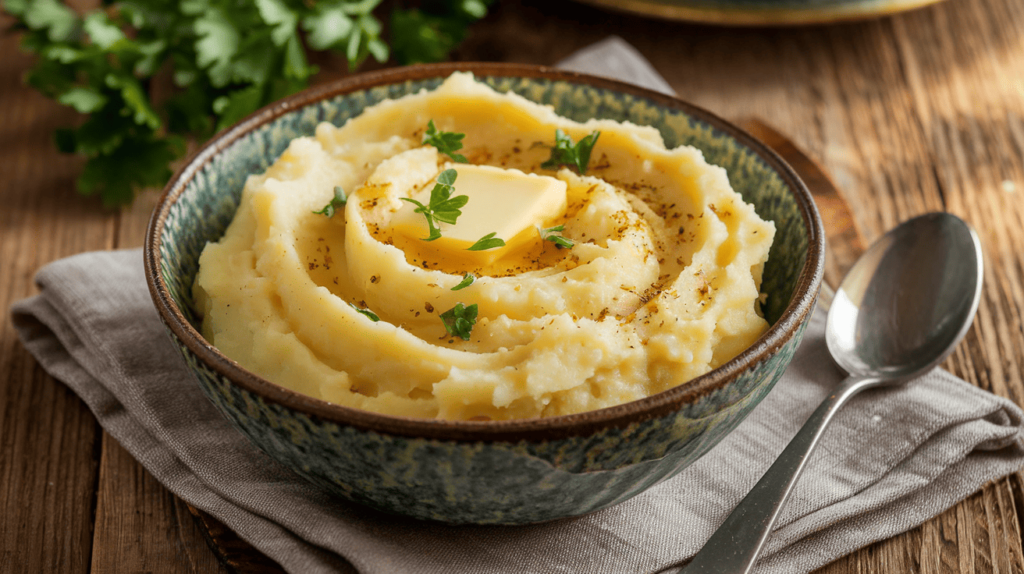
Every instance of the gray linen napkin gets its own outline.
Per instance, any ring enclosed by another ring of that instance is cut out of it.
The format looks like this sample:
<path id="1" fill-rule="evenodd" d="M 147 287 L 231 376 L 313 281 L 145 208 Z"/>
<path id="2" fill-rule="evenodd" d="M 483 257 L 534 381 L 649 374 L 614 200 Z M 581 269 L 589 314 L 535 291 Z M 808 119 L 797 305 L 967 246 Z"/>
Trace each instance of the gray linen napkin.
<path id="1" fill-rule="evenodd" d="M 774 459 L 821 399 L 843 376 L 829 360 L 823 337 L 824 313 L 819 309 L 789 370 L 759 407 L 714 450 L 675 477 L 618 506 L 583 517 L 539 525 L 516 527 L 445 526 L 385 515 L 342 501 L 311 485 L 254 448 L 207 402 L 168 340 L 145 287 L 140 250 L 85 253 L 46 265 L 36 276 L 41 294 L 14 304 L 11 318 L 25 345 L 47 371 L 83 397 L 103 427 L 173 493 L 214 516 L 291 573 L 459 573 L 656 572 L 692 556 Z M 866 393 L 840 412 L 808 467 L 767 546 L 756 572 L 786 574 L 810 571 L 867 544 L 910 529 L 954 504 L 988 481 L 1024 467 L 1024 412 L 1008 401 L 985 392 L 945 372 L 936 371 L 909 385 Z M 615 39 L 594 49 L 608 48 L 629 69 L 650 68 L 637 54 L 615 49 Z"/>

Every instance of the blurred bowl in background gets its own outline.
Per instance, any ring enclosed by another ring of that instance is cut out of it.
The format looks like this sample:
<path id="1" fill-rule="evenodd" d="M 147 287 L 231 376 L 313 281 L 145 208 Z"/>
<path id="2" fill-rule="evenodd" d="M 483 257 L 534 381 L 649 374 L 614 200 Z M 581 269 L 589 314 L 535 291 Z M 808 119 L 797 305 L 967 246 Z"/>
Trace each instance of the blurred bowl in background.
<path id="1" fill-rule="evenodd" d="M 672 20 L 709 24 L 733 26 L 780 26 L 824 24 L 878 18 L 934 4 L 942 0 L 575 0 L 580 2 L 612 10 Z"/>

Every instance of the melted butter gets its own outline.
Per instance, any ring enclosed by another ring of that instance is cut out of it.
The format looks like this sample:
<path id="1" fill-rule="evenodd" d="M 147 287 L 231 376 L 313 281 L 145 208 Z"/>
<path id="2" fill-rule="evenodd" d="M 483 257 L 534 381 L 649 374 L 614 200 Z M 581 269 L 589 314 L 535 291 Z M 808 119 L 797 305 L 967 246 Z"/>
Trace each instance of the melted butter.
<path id="1" fill-rule="evenodd" d="M 390 224 L 396 246 L 415 258 L 435 263 L 429 267 L 452 271 L 471 268 L 484 268 L 513 255 L 528 257 L 542 241 L 538 229 L 563 216 L 567 207 L 566 183 L 551 177 L 524 173 L 518 170 L 476 165 L 459 164 L 453 167 L 458 172 L 452 196 L 466 195 L 469 199 L 455 225 L 440 222 L 441 238 L 428 242 L 421 240 L 430 234 L 425 216 L 415 212 L 416 206 L 407 202 L 393 217 Z M 505 242 L 505 246 L 481 251 L 468 251 L 469 247 L 492 231 Z M 434 183 L 431 182 L 412 197 L 427 206 Z"/>

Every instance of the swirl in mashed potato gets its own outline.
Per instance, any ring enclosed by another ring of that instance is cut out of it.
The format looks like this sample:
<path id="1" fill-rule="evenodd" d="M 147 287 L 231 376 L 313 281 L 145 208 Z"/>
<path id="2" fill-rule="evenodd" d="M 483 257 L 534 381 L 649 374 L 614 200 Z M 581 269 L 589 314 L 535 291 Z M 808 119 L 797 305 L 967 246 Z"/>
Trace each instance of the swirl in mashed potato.
<path id="1" fill-rule="evenodd" d="M 296 139 L 266 173 L 249 177 L 236 215 L 223 238 L 204 249 L 194 289 L 206 339 L 243 367 L 289 389 L 338 404 L 387 414 L 440 419 L 505 419 L 555 416 L 609 407 L 665 391 L 725 363 L 754 342 L 768 327 L 759 310 L 761 273 L 776 229 L 730 188 L 725 170 L 706 163 L 700 151 L 689 147 L 666 149 L 656 129 L 604 120 L 576 123 L 514 94 L 499 94 L 464 74 L 453 74 L 438 89 L 380 103 L 339 127 L 321 123 L 314 136 Z M 565 183 L 565 210 L 545 226 L 565 225 L 561 234 L 574 244 L 568 249 L 534 236 L 493 263 L 445 255 L 426 242 L 408 240 L 389 225 L 409 196 L 431 185 L 442 170 L 461 166 L 420 141 L 430 119 L 441 130 L 466 134 L 462 151 L 471 163 L 549 176 Z M 577 141 L 597 129 L 601 133 L 585 175 L 539 167 L 548 159 L 557 127 Z M 468 340 L 449 335 L 438 315 L 458 304 L 477 305 L 479 315 Z M 315 213 L 332 199 L 336 185 L 349 192 L 347 204 L 332 217 Z M 468 272 L 477 277 L 469 287 L 453 291 Z"/>

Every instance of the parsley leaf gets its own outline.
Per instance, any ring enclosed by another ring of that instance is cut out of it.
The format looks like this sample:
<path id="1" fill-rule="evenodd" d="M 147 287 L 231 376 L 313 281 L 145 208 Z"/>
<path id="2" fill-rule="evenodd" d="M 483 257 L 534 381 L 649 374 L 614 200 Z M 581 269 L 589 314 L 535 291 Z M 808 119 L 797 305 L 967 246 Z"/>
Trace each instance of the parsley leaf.
<path id="1" fill-rule="evenodd" d="M 216 8 L 212 8 L 203 12 L 193 25 L 197 39 L 194 48 L 196 56 L 195 62 L 199 68 L 205 70 L 214 88 L 223 88 L 231 82 L 233 75 L 232 60 L 238 52 L 242 34 L 235 22 L 225 11 Z"/>
<path id="2" fill-rule="evenodd" d="M 425 145 L 431 145 L 447 155 L 456 162 L 464 163 L 468 163 L 467 159 L 463 154 L 454 153 L 463 147 L 462 140 L 466 135 L 462 133 L 438 131 L 435 126 L 432 118 L 428 123 L 422 143 Z"/>
<path id="3" fill-rule="evenodd" d="M 372 11 L 380 4 L 381 0 L 323 0 L 313 3 L 312 12 L 302 18 L 302 26 L 307 32 L 306 39 L 309 46 L 315 50 L 323 50 L 332 49 L 344 52 L 349 62 L 350 69 L 355 70 L 370 54 L 379 62 L 384 63 L 389 57 L 388 45 L 380 38 L 382 27 L 379 21 L 372 15 Z"/>
<path id="4" fill-rule="evenodd" d="M 487 250 L 504 246 L 505 242 L 500 238 L 495 237 L 496 232 L 491 232 L 481 238 L 466 250 L 473 251 L 478 251 Z"/>
<path id="5" fill-rule="evenodd" d="M 271 38 L 275 45 L 284 46 L 296 35 L 296 29 L 298 22 L 298 14 L 285 5 L 282 0 L 254 0 L 255 4 L 263 21 L 272 27 Z"/>
<path id="6" fill-rule="evenodd" d="M 335 186 L 333 199 L 319 211 L 315 211 L 312 213 L 324 215 L 329 218 L 333 217 L 335 210 L 345 206 L 347 202 L 347 196 L 344 191 L 340 186 Z"/>
<path id="7" fill-rule="evenodd" d="M 125 41 L 126 37 L 119 27 L 112 23 L 104 12 L 92 12 L 85 17 L 82 24 L 84 30 L 91 38 L 92 42 L 101 48 L 107 50 L 114 46 L 119 42 Z"/>
<path id="8" fill-rule="evenodd" d="M 571 239 L 566 238 L 560 234 L 564 229 L 564 225 L 559 225 L 549 228 L 538 228 L 542 240 L 551 241 L 559 248 L 569 248 L 573 247 L 574 243 Z"/>
<path id="9" fill-rule="evenodd" d="M 243 88 L 226 95 L 216 98 L 212 103 L 213 110 L 220 116 L 216 128 L 220 130 L 232 125 L 260 107 L 263 97 L 262 88 L 256 84 L 247 88 Z"/>
<path id="10" fill-rule="evenodd" d="M 76 29 L 80 24 L 74 11 L 67 7 L 57 0 L 37 0 L 25 3 L 22 7 L 13 7 L 9 4 L 17 3 L 5 3 L 4 7 L 12 11 L 18 16 L 22 17 L 29 28 L 46 30 L 48 39 L 53 42 L 67 41 L 72 37 Z M 15 11 L 21 11 L 20 15 Z"/>
<path id="11" fill-rule="evenodd" d="M 418 207 L 413 212 L 425 214 L 429 230 L 429 236 L 421 239 L 425 241 L 432 241 L 441 237 L 440 231 L 437 227 L 431 213 L 429 213 L 429 208 L 417 200 L 403 197 L 401 200 L 411 203 Z"/>
<path id="12" fill-rule="evenodd" d="M 323 50 L 344 43 L 354 27 L 354 23 L 342 5 L 334 3 L 318 3 L 315 12 L 304 18 L 302 24 L 307 33 L 306 39 L 311 48 L 318 50 Z"/>
<path id="13" fill-rule="evenodd" d="M 575 168 L 580 175 L 585 174 L 590 158 L 592 150 L 600 134 L 599 130 L 595 131 L 576 143 L 560 129 L 556 129 L 555 138 L 555 145 L 551 150 L 551 157 L 540 166 L 545 169 L 556 169 L 563 165 Z"/>
<path id="14" fill-rule="evenodd" d="M 368 309 L 364 309 L 359 307 L 352 303 L 348 303 L 351 307 L 359 313 L 365 316 L 373 322 L 379 322 L 379 317 L 374 313 Z"/>
<path id="15" fill-rule="evenodd" d="M 151 134 L 140 137 L 122 140 L 119 145 L 108 153 L 91 158 L 86 164 L 77 182 L 80 193 L 84 195 L 100 194 L 102 202 L 107 208 L 130 202 L 134 195 L 134 187 L 161 186 L 171 175 L 169 163 L 181 153 L 174 146 L 175 141 L 155 138 Z M 133 169 L 125 169 L 125 165 L 131 165 Z"/>
<path id="16" fill-rule="evenodd" d="M 456 169 L 448 169 L 439 174 L 436 185 L 432 188 L 429 204 L 425 206 L 420 202 L 411 198 L 399 198 L 417 206 L 414 212 L 423 214 L 426 218 L 429 230 L 429 236 L 423 241 L 432 241 L 442 237 L 437 221 L 455 225 L 457 219 L 461 214 L 461 209 L 468 201 L 468 196 L 463 195 L 454 197 L 450 197 L 454 189 L 453 185 L 457 176 Z"/>
<path id="17" fill-rule="evenodd" d="M 465 273 L 464 277 L 460 283 L 451 289 L 453 291 L 461 290 L 473 284 L 475 280 L 475 276 L 470 273 Z"/>
<path id="18" fill-rule="evenodd" d="M 476 303 L 466 307 L 463 303 L 459 302 L 451 309 L 441 314 L 440 316 L 447 332 L 453 336 L 457 336 L 464 340 L 469 340 L 472 329 L 475 324 L 478 313 L 478 307 Z"/>
<path id="19" fill-rule="evenodd" d="M 75 86 L 66 91 L 57 98 L 58 102 L 65 105 L 70 106 L 80 113 L 90 113 L 101 109 L 107 104 L 107 98 L 99 91 L 90 87 L 85 87 Z"/>
<path id="20" fill-rule="evenodd" d="M 119 92 L 122 100 L 122 113 L 130 113 L 136 124 L 145 125 L 155 130 L 160 127 L 161 121 L 156 111 L 152 108 L 148 96 L 138 80 L 128 73 L 109 73 L 105 79 L 106 86 Z"/>
<path id="21" fill-rule="evenodd" d="M 442 61 L 448 58 L 452 50 L 463 41 L 471 24 L 484 16 L 493 0 L 434 0 L 429 2 L 417 2 L 418 8 L 405 9 L 397 8 L 392 11 L 390 23 L 392 49 L 397 61 L 404 64 Z"/>

